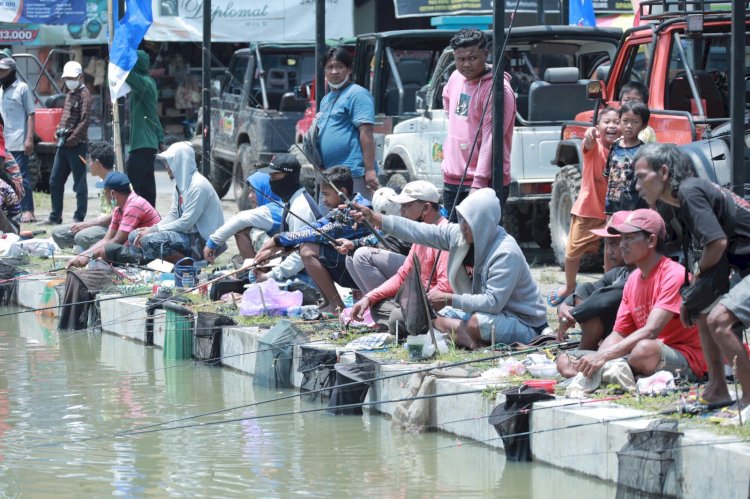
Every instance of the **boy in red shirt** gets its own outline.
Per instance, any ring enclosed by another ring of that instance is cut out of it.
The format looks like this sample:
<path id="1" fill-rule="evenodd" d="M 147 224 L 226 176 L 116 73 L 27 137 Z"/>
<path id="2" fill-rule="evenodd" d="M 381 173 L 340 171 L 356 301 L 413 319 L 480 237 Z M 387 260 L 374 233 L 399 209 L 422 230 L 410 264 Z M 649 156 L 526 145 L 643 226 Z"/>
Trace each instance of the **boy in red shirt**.
<path id="1" fill-rule="evenodd" d="M 616 109 L 608 107 L 600 112 L 597 125 L 588 129 L 585 134 L 583 144 L 583 166 L 581 174 L 581 188 L 576 201 L 571 210 L 571 220 L 565 259 L 565 284 L 550 293 L 547 300 L 549 306 L 557 307 L 575 290 L 577 274 L 582 256 L 588 253 L 595 253 L 599 251 L 600 238 L 590 231 L 603 228 L 606 220 L 604 205 L 607 187 L 607 179 L 603 176 L 610 148 L 620 135 L 619 114 Z"/>

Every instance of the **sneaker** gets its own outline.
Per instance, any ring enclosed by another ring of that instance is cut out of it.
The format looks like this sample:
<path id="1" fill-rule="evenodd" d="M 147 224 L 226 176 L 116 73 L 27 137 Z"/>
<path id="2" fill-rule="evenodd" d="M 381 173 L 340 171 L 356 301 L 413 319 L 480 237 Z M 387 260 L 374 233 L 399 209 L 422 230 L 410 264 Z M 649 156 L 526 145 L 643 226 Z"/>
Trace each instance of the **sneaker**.
<path id="1" fill-rule="evenodd" d="M 62 223 L 62 221 L 55 221 L 48 217 L 43 220 L 37 223 L 38 226 L 45 226 L 58 225 Z"/>

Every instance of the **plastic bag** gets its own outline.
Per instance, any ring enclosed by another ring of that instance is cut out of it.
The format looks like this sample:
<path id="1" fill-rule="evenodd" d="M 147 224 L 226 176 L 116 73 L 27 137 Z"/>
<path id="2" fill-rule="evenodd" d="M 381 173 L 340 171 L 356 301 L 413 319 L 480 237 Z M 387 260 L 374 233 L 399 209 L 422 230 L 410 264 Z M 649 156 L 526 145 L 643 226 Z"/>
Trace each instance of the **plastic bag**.
<path id="1" fill-rule="evenodd" d="M 347 307 L 341 312 L 340 317 L 341 322 L 346 325 L 374 327 L 375 323 L 370 312 L 370 309 L 368 308 L 363 315 L 363 321 L 358 321 L 354 320 L 351 315 L 352 307 Z"/>
<path id="2" fill-rule="evenodd" d="M 261 283 L 252 283 L 243 294 L 239 307 L 240 315 L 250 316 L 263 314 L 274 315 L 282 315 L 284 311 L 290 307 L 301 306 L 303 298 L 302 292 L 298 291 L 289 292 L 280 289 L 276 281 L 270 279 Z"/>

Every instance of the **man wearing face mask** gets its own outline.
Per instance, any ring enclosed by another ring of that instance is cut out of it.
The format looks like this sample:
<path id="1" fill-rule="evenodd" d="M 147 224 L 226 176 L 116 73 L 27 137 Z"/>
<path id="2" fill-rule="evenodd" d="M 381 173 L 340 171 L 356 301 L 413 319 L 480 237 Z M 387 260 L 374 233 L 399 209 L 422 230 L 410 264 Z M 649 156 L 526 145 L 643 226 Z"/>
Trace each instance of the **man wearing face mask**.
<path id="1" fill-rule="evenodd" d="M 22 212 L 20 222 L 25 223 L 34 222 L 34 206 L 28 166 L 28 156 L 33 153 L 33 142 L 35 109 L 33 96 L 26 83 L 17 78 L 16 67 L 16 61 L 11 57 L 0 58 L 0 111 L 4 125 L 3 132 L 6 143 L 6 149 L 11 152 L 19 167 L 23 178 L 24 195 L 21 200 L 21 206 Z"/>
<path id="2" fill-rule="evenodd" d="M 324 168 L 339 165 L 345 166 L 350 169 L 354 182 L 353 192 L 358 192 L 369 199 L 374 191 L 379 187 L 375 166 L 375 144 L 373 134 L 373 128 L 375 120 L 374 99 L 368 90 L 350 81 L 352 70 L 352 55 L 344 47 L 332 47 L 325 55 L 323 62 L 325 77 L 331 91 L 322 98 L 316 120 L 318 131 L 318 144 Z"/>
<path id="3" fill-rule="evenodd" d="M 157 224 L 145 229 L 137 229 L 131 232 L 128 238 L 129 260 L 136 259 L 142 261 L 161 259 L 174 263 L 185 257 L 203 261 L 206 241 L 224 222 L 223 211 L 220 200 L 210 183 L 197 169 L 194 151 L 189 142 L 177 142 L 156 157 L 166 161 L 167 174 L 175 181 L 175 188 L 169 213 Z M 226 250 L 226 243 L 216 248 L 215 254 L 219 255 Z"/>
<path id="4" fill-rule="evenodd" d="M 69 61 L 64 66 L 62 76 L 67 88 L 62 118 L 56 132 L 60 146 L 57 149 L 49 182 L 52 208 L 48 217 L 40 224 L 47 225 L 56 225 L 62 223 L 64 187 L 69 175 L 73 173 L 77 205 L 73 217 L 73 223 L 81 222 L 85 219 L 87 208 L 88 187 L 85 176 L 87 167 L 81 158 L 86 156 L 88 145 L 88 130 L 91 106 L 91 96 L 83 81 L 81 65 L 75 61 Z"/>

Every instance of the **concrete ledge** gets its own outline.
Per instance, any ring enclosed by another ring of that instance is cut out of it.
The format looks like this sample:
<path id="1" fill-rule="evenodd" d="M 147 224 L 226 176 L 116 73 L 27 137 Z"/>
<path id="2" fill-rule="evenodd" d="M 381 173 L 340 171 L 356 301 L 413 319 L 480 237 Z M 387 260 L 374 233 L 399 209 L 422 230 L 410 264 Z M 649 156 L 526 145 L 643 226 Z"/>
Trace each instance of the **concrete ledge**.
<path id="1" fill-rule="evenodd" d="M 146 343 L 146 299 L 142 297 L 133 297 L 123 296 L 117 299 L 112 299 L 119 295 L 105 294 L 99 294 L 97 300 L 100 308 L 100 312 L 102 327 L 102 331 L 119 335 L 142 343 Z M 154 327 L 155 337 L 157 328 L 155 323 Z"/>
<path id="2" fill-rule="evenodd" d="M 222 329 L 221 355 L 222 359 L 222 365 L 230 367 L 244 373 L 252 375 L 255 373 L 256 359 L 256 353 L 259 348 L 259 340 L 268 330 L 255 327 L 227 326 Z"/>
<path id="3" fill-rule="evenodd" d="M 16 303 L 20 306 L 34 309 L 52 307 L 59 307 L 63 300 L 65 278 L 50 278 L 46 279 L 35 276 L 26 279 L 20 278 L 17 280 Z M 57 317 L 59 312 L 59 308 L 50 308 L 39 312 L 43 315 Z"/>

